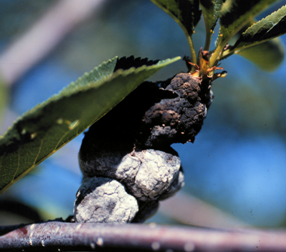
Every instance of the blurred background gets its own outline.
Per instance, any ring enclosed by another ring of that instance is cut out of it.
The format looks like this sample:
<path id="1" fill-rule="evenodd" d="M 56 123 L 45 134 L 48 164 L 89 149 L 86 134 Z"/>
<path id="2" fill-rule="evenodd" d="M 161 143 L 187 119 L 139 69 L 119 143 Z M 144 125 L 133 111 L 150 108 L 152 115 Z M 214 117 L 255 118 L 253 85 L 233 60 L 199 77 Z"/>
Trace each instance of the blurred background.
<path id="1" fill-rule="evenodd" d="M 286 102 L 286 61 L 275 71 L 270 73 L 261 70 L 242 57 L 235 55 L 223 61 L 221 65 L 228 73 L 227 77 L 216 80 L 213 84 L 214 100 L 202 129 L 194 143 L 174 144 L 173 148 L 179 153 L 185 174 L 185 188 L 173 198 L 162 203 L 159 212 L 147 222 L 157 223 L 225 227 L 252 226 L 270 228 L 286 226 Z M 151 59 L 163 59 L 191 54 L 184 34 L 174 20 L 148 0 L 18 0 L 0 0 L 0 51 L 1 90 L 0 98 L 2 135 L 17 117 L 54 94 L 86 72 L 90 71 L 101 63 L 115 56 L 126 56 L 147 57 Z M 71 216 L 76 193 L 82 179 L 78 165 L 77 156 L 83 133 L 11 187 L 0 196 L 0 225 L 5 225 Z M 151 80 L 165 80 L 179 72 L 187 70 L 184 62 L 180 61 L 170 65 L 153 76 Z M 204 45 L 205 33 L 203 20 L 200 21 L 193 37 L 196 50 Z M 285 0 L 279 2 L 260 15 L 259 19 L 286 4 Z M 286 46 L 285 35 L 280 38 Z M 214 48 L 214 37 L 211 49 Z"/>

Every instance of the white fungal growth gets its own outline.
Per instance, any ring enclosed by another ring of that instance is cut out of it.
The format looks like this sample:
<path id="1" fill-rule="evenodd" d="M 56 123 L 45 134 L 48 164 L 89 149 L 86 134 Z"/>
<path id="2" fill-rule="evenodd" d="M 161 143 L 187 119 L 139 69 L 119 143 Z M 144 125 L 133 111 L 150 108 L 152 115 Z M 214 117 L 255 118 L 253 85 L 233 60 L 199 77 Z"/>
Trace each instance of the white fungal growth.
<path id="1" fill-rule="evenodd" d="M 81 187 L 79 189 L 80 193 L 80 197 L 75 201 L 74 216 L 76 221 L 79 222 L 107 223 L 124 223 L 131 222 L 135 215 L 138 211 L 138 204 L 135 198 L 127 193 L 126 192 L 124 186 L 117 181 L 108 178 L 96 177 L 91 178 L 85 178 L 82 183 Z"/>
<path id="2" fill-rule="evenodd" d="M 74 214 L 76 222 L 115 223 L 121 223 L 134 222 L 141 223 L 152 216 L 157 212 L 159 205 L 158 200 L 163 200 L 170 197 L 180 190 L 184 184 L 184 177 L 181 168 L 181 163 L 179 157 L 162 151 L 156 150 L 149 149 L 141 151 L 134 151 L 123 156 L 115 151 L 111 152 L 105 152 L 96 156 L 91 162 L 85 162 L 81 160 L 81 154 L 79 158 L 80 167 L 84 175 L 82 184 L 77 193 L 74 208 Z"/>
<path id="3" fill-rule="evenodd" d="M 97 157 L 91 162 L 82 162 L 79 154 L 79 164 L 84 176 L 104 176 L 115 179 L 122 182 L 131 193 L 134 196 L 141 201 L 157 200 L 165 193 L 171 190 L 172 191 L 172 195 L 182 187 L 184 183 L 176 183 L 176 190 L 173 183 L 183 176 L 180 172 L 181 163 L 179 157 L 162 151 L 149 149 L 142 151 L 137 152 L 135 151 L 133 155 L 127 154 L 122 157 L 118 154 L 113 152 L 107 153 Z M 165 195 L 164 198 L 168 198 Z"/>

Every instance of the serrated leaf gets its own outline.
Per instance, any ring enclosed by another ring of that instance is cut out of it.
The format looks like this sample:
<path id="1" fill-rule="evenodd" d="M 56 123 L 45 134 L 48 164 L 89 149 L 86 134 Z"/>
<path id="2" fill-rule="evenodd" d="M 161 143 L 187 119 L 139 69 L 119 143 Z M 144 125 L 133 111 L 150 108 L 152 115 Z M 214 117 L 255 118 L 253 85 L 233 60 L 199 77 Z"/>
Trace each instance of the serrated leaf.
<path id="1" fill-rule="evenodd" d="M 227 43 L 229 39 L 233 36 L 252 18 L 265 9 L 271 4 L 277 0 L 227 0 L 222 6 L 221 11 L 220 26 L 221 24 L 220 31 L 220 37 L 219 44 L 223 44 Z"/>
<path id="2" fill-rule="evenodd" d="M 187 36 L 191 36 L 193 33 L 194 29 L 199 21 L 200 20 L 201 12 L 199 9 L 199 0 L 151 0 L 153 3 L 162 9 L 172 17 L 180 26 L 183 30 L 186 35 Z"/>
<path id="3" fill-rule="evenodd" d="M 282 35 L 286 33 L 286 5 L 285 5 L 265 18 L 255 23 L 244 32 L 242 34 L 237 41 L 233 47 L 234 50 L 239 50 L 265 41 Z"/>
<path id="4" fill-rule="evenodd" d="M 154 65 L 124 70 L 120 69 L 113 74 L 117 59 L 115 58 L 104 63 L 65 88 L 59 94 L 52 97 L 45 102 L 32 109 L 19 118 L 0 140 L 0 191 L 1 193 L 45 159 L 107 113 L 111 109 L 147 78 L 162 68 L 180 59 L 180 57 L 160 61 Z"/>
<path id="5" fill-rule="evenodd" d="M 201 9 L 202 9 L 205 20 L 208 24 L 208 29 L 212 30 L 211 32 L 214 30 L 215 26 L 220 15 L 221 6 L 225 0 L 200 0 Z"/>
<path id="6" fill-rule="evenodd" d="M 137 57 L 139 58 L 134 58 L 134 56 L 131 56 L 127 57 L 123 57 L 118 59 L 116 63 L 116 65 L 114 71 L 121 69 L 126 70 L 132 67 L 138 68 L 144 65 L 149 66 L 154 65 L 160 61 L 158 60 L 150 60 L 147 58 L 143 58 Z"/>
<path id="7" fill-rule="evenodd" d="M 262 24 L 259 22 L 264 22 L 265 19 L 276 27 L 272 20 L 270 18 L 271 15 L 275 15 L 274 21 L 276 24 L 281 23 L 283 19 L 280 15 L 285 13 L 285 6 L 278 10 L 278 13 L 275 12 L 269 16 L 257 22 L 253 19 L 237 34 L 236 43 L 223 52 L 222 58 L 226 58 L 234 53 L 239 55 L 249 60 L 264 71 L 273 71 L 279 67 L 283 61 L 284 57 L 284 47 L 282 41 L 278 37 L 270 39 L 270 37 L 266 39 L 262 39 L 257 41 L 251 39 L 251 35 L 248 40 L 246 34 L 251 30 L 252 35 L 255 37 L 261 31 L 263 26 L 257 27 L 257 24 Z M 280 27 L 278 32 L 282 32 L 284 27 Z M 252 29 L 256 26 L 255 30 Z M 278 14 L 280 18 L 276 16 Z"/>

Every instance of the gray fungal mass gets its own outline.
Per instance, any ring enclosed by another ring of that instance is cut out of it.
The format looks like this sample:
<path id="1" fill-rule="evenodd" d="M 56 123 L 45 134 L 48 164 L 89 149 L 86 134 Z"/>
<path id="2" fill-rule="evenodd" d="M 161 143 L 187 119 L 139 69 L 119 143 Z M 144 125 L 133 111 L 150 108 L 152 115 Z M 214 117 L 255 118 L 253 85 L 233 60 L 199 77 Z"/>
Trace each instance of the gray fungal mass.
<path id="1" fill-rule="evenodd" d="M 97 187 L 87 190 L 85 194 L 79 192 L 75 206 L 75 212 L 79 216 L 89 216 L 81 213 L 86 207 L 80 207 L 83 202 L 93 202 L 90 204 L 97 204 L 97 211 L 99 215 L 94 214 L 92 218 L 75 218 L 80 222 L 113 222 L 143 222 L 158 209 L 158 201 L 166 199 L 176 193 L 184 184 L 184 178 L 178 154 L 169 146 L 173 143 L 184 143 L 188 141 L 193 142 L 196 135 L 200 131 L 213 97 L 208 80 L 204 80 L 194 77 L 188 73 L 179 73 L 173 78 L 162 83 L 147 82 L 143 83 L 120 103 L 91 127 L 85 134 L 79 154 L 79 163 L 85 179 L 90 177 L 111 179 L 122 184 L 126 193 L 136 199 L 139 207 L 133 217 L 120 216 L 104 218 L 104 214 L 109 215 L 116 212 L 111 210 L 102 203 L 102 207 L 95 202 L 100 201 L 113 202 L 114 207 L 120 203 L 111 200 L 109 195 L 104 199 L 98 199 L 98 194 L 93 194 Z M 90 200 L 95 197 L 97 200 Z"/>

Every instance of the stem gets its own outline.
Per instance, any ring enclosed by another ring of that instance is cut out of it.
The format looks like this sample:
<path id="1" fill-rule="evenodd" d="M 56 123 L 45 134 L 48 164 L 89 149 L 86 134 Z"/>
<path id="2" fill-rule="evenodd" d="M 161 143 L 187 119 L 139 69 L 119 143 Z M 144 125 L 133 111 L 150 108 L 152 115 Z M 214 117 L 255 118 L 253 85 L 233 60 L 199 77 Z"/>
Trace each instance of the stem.
<path id="1" fill-rule="evenodd" d="M 191 53 L 192 63 L 197 64 L 197 60 L 196 53 L 192 39 L 190 35 L 188 33 L 187 35 L 186 33 L 188 42 L 190 49 Z M 193 66 L 192 69 L 192 73 L 194 69 L 194 68 Z"/>
<path id="2" fill-rule="evenodd" d="M 222 34 L 219 31 L 218 39 L 216 39 L 220 41 L 218 41 L 218 45 L 214 52 L 211 56 L 209 60 L 209 67 L 213 67 L 213 66 L 217 65 L 217 64 L 220 59 L 222 55 L 222 52 L 227 43 L 232 36 L 230 36 L 226 39 L 222 41 L 222 37 L 221 39 Z"/>
<path id="3" fill-rule="evenodd" d="M 212 33 L 213 32 L 207 31 L 206 32 L 206 39 L 204 49 L 205 50 L 209 51 L 211 41 Z"/>
<path id="4" fill-rule="evenodd" d="M 223 44 L 220 45 L 216 48 L 214 52 L 211 56 L 209 62 L 209 67 L 212 67 L 216 65 L 219 59 L 220 54 L 222 51 L 225 45 Z"/>
<path id="5" fill-rule="evenodd" d="M 209 51 L 211 41 L 212 33 L 210 30 L 208 21 L 204 11 L 203 10 L 203 14 L 205 25 L 206 33 L 206 37 L 204 49 L 205 50 Z"/>

